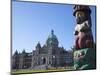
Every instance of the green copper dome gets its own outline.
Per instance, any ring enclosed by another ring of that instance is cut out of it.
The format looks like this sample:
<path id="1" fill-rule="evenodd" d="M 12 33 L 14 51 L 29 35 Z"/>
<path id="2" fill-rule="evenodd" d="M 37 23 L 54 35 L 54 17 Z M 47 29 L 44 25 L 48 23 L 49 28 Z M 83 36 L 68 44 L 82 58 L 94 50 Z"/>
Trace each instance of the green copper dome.
<path id="1" fill-rule="evenodd" d="M 55 35 L 53 30 L 51 30 L 51 33 L 48 37 L 47 42 L 48 46 L 49 44 L 53 44 L 58 45 L 58 40 L 56 36 L 57 35 Z"/>
<path id="2" fill-rule="evenodd" d="M 53 38 L 56 39 L 58 38 L 54 35 L 54 31 L 52 30 L 51 29 L 51 33 L 48 37 L 48 38 L 53 39 Z"/>

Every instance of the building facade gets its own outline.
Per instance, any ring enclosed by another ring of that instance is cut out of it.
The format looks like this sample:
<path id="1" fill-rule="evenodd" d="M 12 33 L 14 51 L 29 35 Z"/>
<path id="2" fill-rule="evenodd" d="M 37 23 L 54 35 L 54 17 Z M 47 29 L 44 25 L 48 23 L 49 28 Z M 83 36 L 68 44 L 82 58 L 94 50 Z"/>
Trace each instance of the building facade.
<path id="1" fill-rule="evenodd" d="M 16 49 L 16 51 L 12 57 L 12 68 L 15 69 L 45 69 L 55 67 L 57 67 L 55 68 L 60 67 L 71 66 L 73 63 L 73 55 L 72 51 L 66 51 L 63 47 L 59 47 L 59 42 L 55 34 L 54 35 L 54 31 L 52 30 L 50 35 L 48 37 L 45 44 L 42 46 L 41 45 L 38 41 L 38 44 L 36 46 L 35 50 L 34 50 L 30 53 L 26 53 L 24 49 L 22 53 L 18 53 Z"/>

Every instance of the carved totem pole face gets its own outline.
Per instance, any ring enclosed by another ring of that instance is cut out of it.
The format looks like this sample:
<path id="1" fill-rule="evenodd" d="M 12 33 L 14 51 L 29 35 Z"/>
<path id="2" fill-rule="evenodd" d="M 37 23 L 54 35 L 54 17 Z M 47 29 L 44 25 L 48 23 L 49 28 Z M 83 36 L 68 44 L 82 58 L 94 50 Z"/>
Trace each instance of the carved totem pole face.
<path id="1" fill-rule="evenodd" d="M 76 13 L 75 17 L 76 15 L 76 20 L 77 24 L 79 24 L 83 23 L 86 19 L 88 17 L 86 17 L 84 12 L 83 11 L 80 11 L 76 12 Z"/>

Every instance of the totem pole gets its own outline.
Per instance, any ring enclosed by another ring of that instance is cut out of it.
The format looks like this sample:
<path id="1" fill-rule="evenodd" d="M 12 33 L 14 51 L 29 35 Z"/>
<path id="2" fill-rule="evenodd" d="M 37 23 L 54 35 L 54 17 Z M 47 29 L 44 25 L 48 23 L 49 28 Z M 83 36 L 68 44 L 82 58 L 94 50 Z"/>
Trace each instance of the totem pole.
<path id="1" fill-rule="evenodd" d="M 86 69 L 84 70 L 89 69 L 95 69 L 96 67 L 96 56 L 95 47 L 93 39 L 92 31 L 91 29 L 92 25 L 91 20 L 91 8 L 90 10 L 89 6 L 81 5 L 75 5 L 74 7 L 74 11 L 73 15 L 74 15 L 76 19 L 76 23 L 77 23 L 75 27 L 74 36 L 75 34 L 75 44 L 74 59 L 74 68 L 77 70 L 81 70 Z"/>

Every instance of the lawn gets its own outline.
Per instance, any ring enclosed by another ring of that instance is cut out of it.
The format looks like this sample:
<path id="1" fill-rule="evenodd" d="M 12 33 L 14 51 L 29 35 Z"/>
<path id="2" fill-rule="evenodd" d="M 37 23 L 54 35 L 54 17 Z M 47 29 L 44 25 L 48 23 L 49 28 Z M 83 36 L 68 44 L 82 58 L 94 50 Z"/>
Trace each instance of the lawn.
<path id="1" fill-rule="evenodd" d="M 35 73 L 39 73 L 52 72 L 57 72 L 70 71 L 75 70 L 72 68 L 69 68 L 65 69 L 54 69 L 42 70 L 38 70 L 26 69 L 16 70 L 12 70 L 12 74 L 14 75 L 15 74 L 24 74 Z"/>

